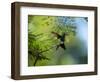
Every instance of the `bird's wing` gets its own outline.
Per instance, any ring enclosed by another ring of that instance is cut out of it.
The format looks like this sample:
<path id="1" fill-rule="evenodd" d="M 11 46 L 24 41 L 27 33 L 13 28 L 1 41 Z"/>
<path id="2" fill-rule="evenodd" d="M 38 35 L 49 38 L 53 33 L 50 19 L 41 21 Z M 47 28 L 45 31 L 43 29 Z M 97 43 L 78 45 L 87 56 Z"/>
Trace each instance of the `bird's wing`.
<path id="1" fill-rule="evenodd" d="M 58 39 L 61 38 L 61 34 L 60 36 L 59 34 L 55 32 L 50 32 L 55 35 Z"/>

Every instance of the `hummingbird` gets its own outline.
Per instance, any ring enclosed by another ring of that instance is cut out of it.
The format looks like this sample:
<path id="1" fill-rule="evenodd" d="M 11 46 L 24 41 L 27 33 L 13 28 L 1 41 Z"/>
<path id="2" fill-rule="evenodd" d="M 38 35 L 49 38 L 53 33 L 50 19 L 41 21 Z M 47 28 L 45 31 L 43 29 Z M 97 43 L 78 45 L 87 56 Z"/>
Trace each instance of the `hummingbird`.
<path id="1" fill-rule="evenodd" d="M 56 50 L 60 47 L 65 50 L 66 48 L 64 43 L 65 41 L 65 36 L 68 34 L 64 33 L 61 35 L 55 32 L 50 32 L 53 34 L 57 37 L 57 39 L 61 40 L 59 41 L 61 42 L 57 45 Z"/>

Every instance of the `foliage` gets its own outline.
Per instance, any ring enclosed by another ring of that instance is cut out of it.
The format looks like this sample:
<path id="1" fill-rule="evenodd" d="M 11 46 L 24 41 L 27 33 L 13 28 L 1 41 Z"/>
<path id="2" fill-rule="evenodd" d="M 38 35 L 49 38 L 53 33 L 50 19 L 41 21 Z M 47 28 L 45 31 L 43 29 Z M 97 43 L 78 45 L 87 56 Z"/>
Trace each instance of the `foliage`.
<path id="1" fill-rule="evenodd" d="M 81 51 L 80 45 L 82 42 L 76 37 L 77 29 L 75 22 L 75 17 L 56 16 L 39 16 L 29 15 L 28 18 L 28 66 L 39 66 L 56 65 L 71 64 L 80 63 L 84 63 L 84 60 L 80 62 L 80 60 L 77 60 L 77 61 L 73 58 L 73 56 L 74 58 L 73 53 L 75 54 L 76 52 L 78 55 L 78 57 L 76 56 L 74 57 L 80 58 L 82 59 L 84 57 L 79 54 L 82 54 L 82 49 Z M 66 35 L 65 40 L 65 44 L 67 49 L 64 52 L 64 50 L 60 48 L 57 50 L 56 51 L 56 46 L 61 42 L 51 33 L 54 32 L 55 32 L 61 35 L 64 33 L 66 33 L 69 35 Z M 75 51 L 73 50 L 74 48 L 75 50 Z M 77 53 L 78 51 L 80 53 Z M 86 56 L 85 60 L 87 58 Z M 87 54 L 86 52 L 85 54 Z"/>

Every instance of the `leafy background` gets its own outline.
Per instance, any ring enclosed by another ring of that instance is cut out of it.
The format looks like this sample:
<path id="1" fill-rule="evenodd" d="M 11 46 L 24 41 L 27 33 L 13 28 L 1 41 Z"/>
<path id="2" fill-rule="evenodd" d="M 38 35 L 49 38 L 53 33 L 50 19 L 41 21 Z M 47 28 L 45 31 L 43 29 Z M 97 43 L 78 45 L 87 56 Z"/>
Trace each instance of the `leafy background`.
<path id="1" fill-rule="evenodd" d="M 28 66 L 42 66 L 59 65 L 65 65 L 82 64 L 87 64 L 88 58 L 87 50 L 88 46 L 87 42 L 88 26 L 88 18 L 86 17 L 79 17 L 61 16 L 50 16 L 28 15 Z M 63 33 L 68 33 L 65 38 L 65 42 L 66 50 L 64 50 L 61 48 L 56 49 L 57 44 L 59 44 L 59 40 L 50 32 L 55 32 L 61 35 Z"/>

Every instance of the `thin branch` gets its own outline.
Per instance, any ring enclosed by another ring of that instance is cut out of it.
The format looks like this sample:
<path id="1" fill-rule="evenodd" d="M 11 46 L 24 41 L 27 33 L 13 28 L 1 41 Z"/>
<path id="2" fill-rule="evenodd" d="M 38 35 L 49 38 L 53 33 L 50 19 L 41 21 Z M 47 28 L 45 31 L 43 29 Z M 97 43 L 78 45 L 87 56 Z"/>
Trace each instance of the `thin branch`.
<path id="1" fill-rule="evenodd" d="M 38 60 L 39 56 L 37 56 L 35 60 L 34 65 L 35 66 Z"/>

